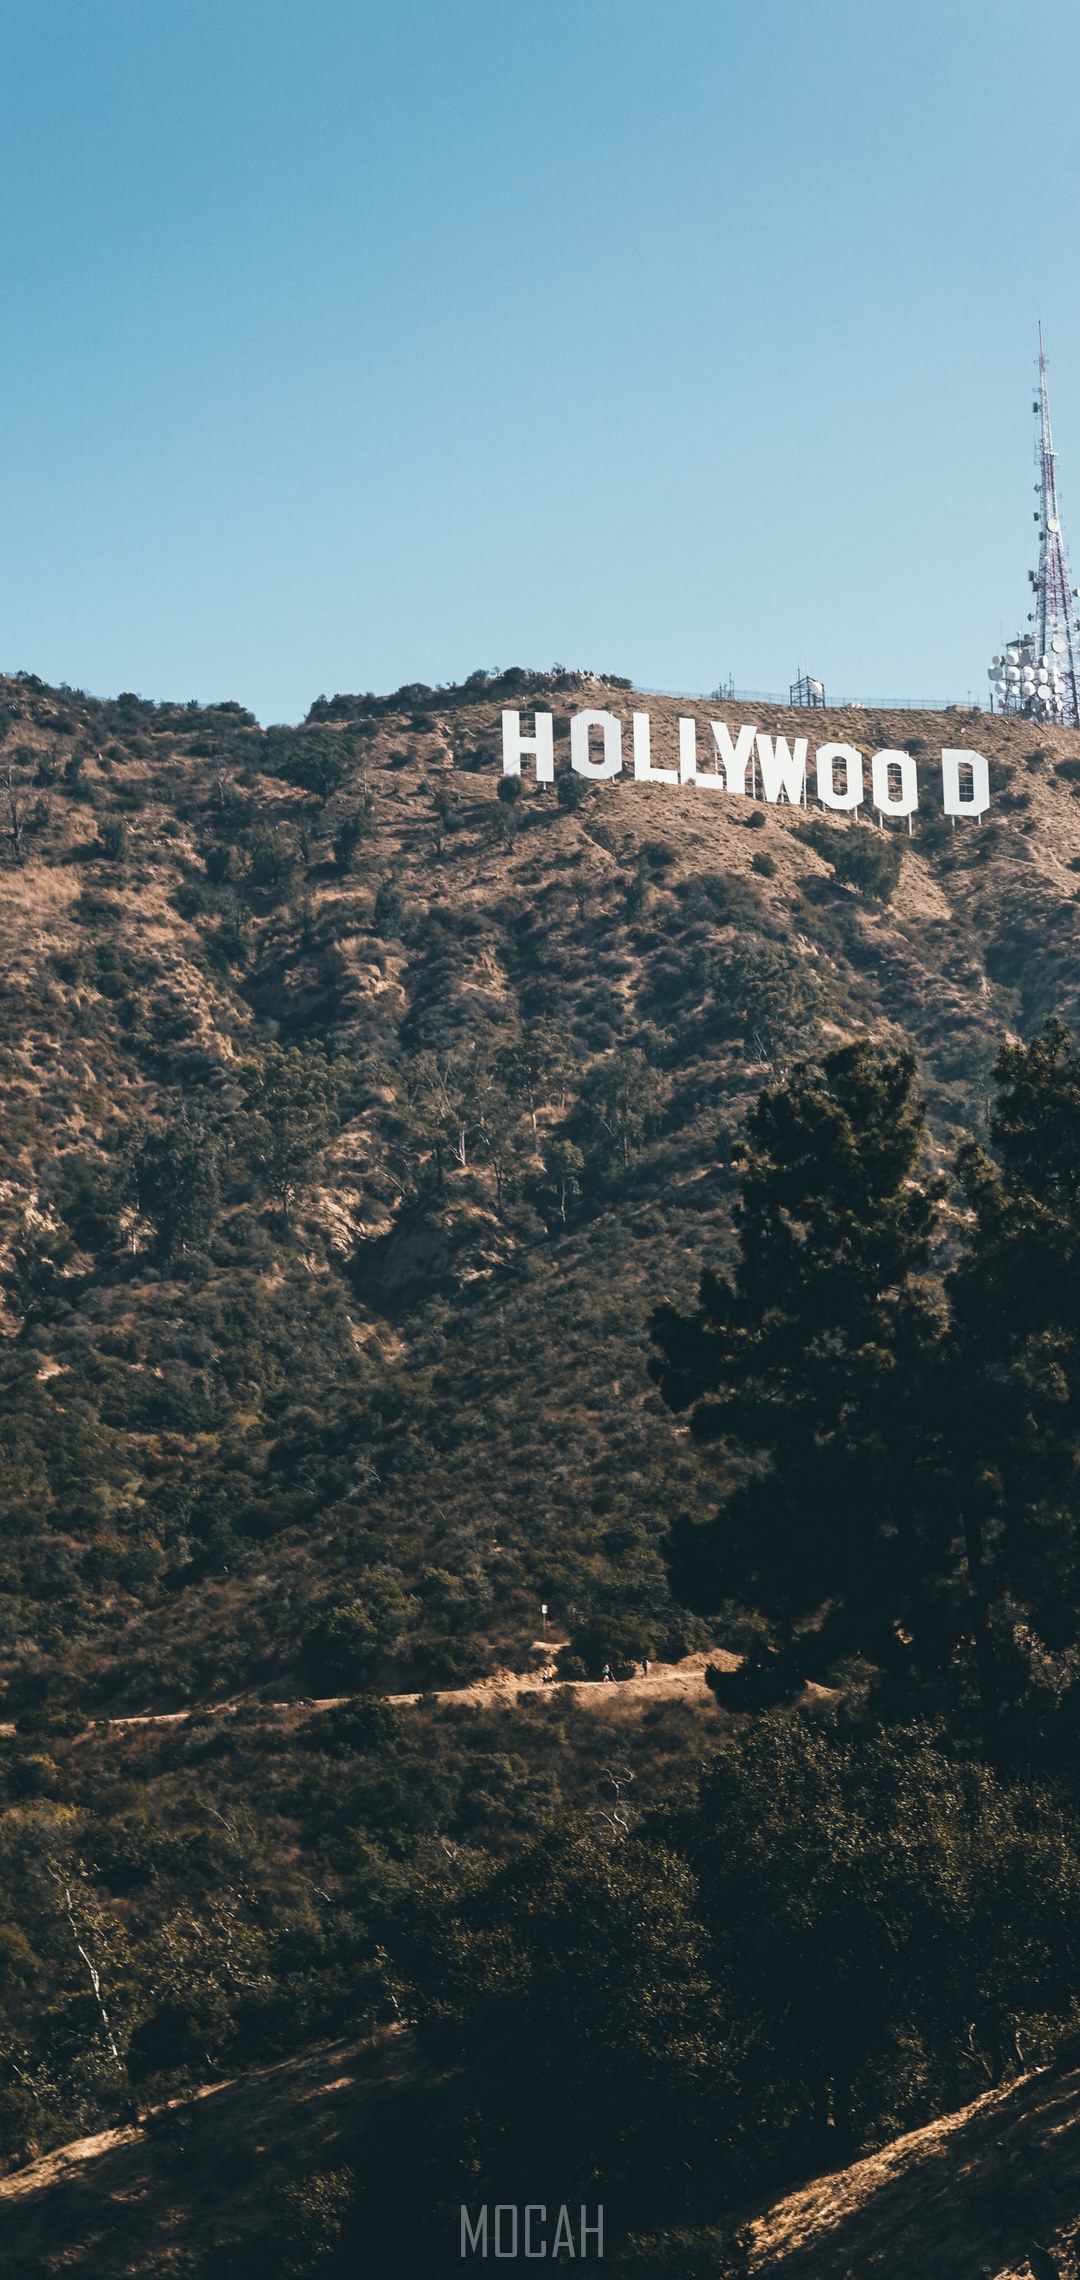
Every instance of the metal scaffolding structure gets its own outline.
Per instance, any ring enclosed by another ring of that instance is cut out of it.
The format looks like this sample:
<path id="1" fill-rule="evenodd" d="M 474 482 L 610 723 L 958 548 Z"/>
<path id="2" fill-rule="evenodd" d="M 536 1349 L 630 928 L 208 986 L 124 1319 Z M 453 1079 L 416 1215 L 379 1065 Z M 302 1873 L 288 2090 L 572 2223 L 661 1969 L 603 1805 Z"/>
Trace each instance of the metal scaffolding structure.
<path id="1" fill-rule="evenodd" d="M 1004 711 L 1071 727 L 1080 727 L 1080 621 L 1076 610 L 1077 590 L 1072 587 L 1057 493 L 1056 456 L 1052 445 L 1046 362 L 1041 323 L 1039 329 L 1039 390 L 1033 409 L 1037 420 L 1036 457 L 1039 473 L 1035 488 L 1040 501 L 1035 513 L 1040 542 L 1038 570 L 1028 574 L 1033 590 L 1034 607 L 1027 618 L 1030 631 L 1021 634 L 993 659 L 989 672 L 992 705 Z"/>
<path id="2" fill-rule="evenodd" d="M 789 704 L 796 707 L 824 708 L 826 701 L 823 683 L 804 671 L 789 688 Z"/>

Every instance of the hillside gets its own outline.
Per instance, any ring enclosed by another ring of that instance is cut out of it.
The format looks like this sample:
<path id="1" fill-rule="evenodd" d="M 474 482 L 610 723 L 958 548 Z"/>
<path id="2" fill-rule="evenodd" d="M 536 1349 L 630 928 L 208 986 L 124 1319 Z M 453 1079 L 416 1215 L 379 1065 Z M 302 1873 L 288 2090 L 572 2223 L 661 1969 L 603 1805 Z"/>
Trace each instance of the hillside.
<path id="1" fill-rule="evenodd" d="M 915 2280 L 929 2268 L 946 2280 L 983 2272 L 998 2280 L 1046 2280 L 1050 2271 L 1073 2280 L 1077 2270 L 1077 2212 L 1080 2196 L 1080 2081 L 1075 2073 L 1046 2072 L 989 2093 L 962 2111 L 909 2135 L 840 2173 L 818 2179 L 753 2220 L 749 2270 L 777 2276 L 775 2280 L 847 2280 L 847 2275 L 887 2275 L 889 2280 Z"/>
<path id="2" fill-rule="evenodd" d="M 4 1019 L 3 1252 L 14 1500 L 0 1580 L 0 1651 L 23 1690 L 63 1683 L 90 1707 L 161 1708 L 249 1686 L 331 1688 L 349 1674 L 349 1647 L 304 1640 L 367 1575 L 371 1637 L 354 1643 L 380 1684 L 448 1683 L 528 1653 L 541 1597 L 570 1630 L 624 1615 L 663 1653 L 706 1643 L 669 1602 L 656 1544 L 673 1509 L 701 1510 L 712 1486 L 683 1456 L 642 1370 L 645 1319 L 660 1293 L 683 1293 L 728 1240 L 731 1144 L 748 1099 L 795 1052 L 862 1030 L 912 1041 L 942 1149 L 982 1119 L 987 1072 L 1001 1034 L 1075 1005 L 1080 738 L 996 719 L 874 718 L 873 738 L 923 751 L 927 800 L 941 737 L 980 742 L 996 785 L 990 818 L 951 830 L 931 803 L 911 839 L 796 810 L 622 781 L 589 786 L 573 811 L 528 786 L 516 808 L 499 801 L 499 687 L 319 703 L 304 730 L 263 732 L 242 712 L 94 701 L 16 681 L 2 688 L 9 862 L 0 877 L 10 961 Z M 325 1049 L 333 1111 L 284 1105 L 287 1217 L 264 1121 L 267 1047 Z M 546 691 L 558 715 L 600 699 L 627 720 L 637 698 L 591 685 Z M 673 747 L 678 700 L 650 699 L 656 761 Z M 858 714 L 828 714 L 813 729 L 871 747 Z M 212 1196 L 201 1198 L 192 1165 L 210 1156 Z M 764 725 L 792 734 L 808 720 L 783 713 Z"/>
<path id="3" fill-rule="evenodd" d="M 66 2273 L 87 2280 L 157 2280 L 161 2273 L 198 2277 L 212 2270 L 252 2271 L 273 2254 L 283 2228 L 300 2238 L 305 2209 L 294 2185 L 297 2174 L 333 2179 L 362 2154 L 364 2127 L 376 2102 L 391 2102 L 418 2079 L 420 2064 L 407 2043 L 385 2031 L 364 2044 L 325 2046 L 109 2132 L 66 2146 L 0 2182 L 0 2244 L 11 2268 L 30 2280 Z M 1080 2076 L 1052 2071 L 1026 2077 L 745 2218 L 746 2274 L 786 2280 L 922 2279 L 928 2268 L 949 2280 L 985 2273 L 989 2280 L 1042 2280 L 1048 2271 L 1076 2280 L 1076 2213 L 1080 2198 Z M 724 2271 L 717 2240 L 713 2270 Z"/>
<path id="4" fill-rule="evenodd" d="M 772 2203 L 792 2180 L 835 2163 L 834 2083 L 813 2052 L 763 2092 L 749 2040 L 729 2081 L 724 2033 L 703 2036 L 697 2010 L 727 2017 L 725 1850 L 709 1852 L 713 1809 L 746 1847 L 747 1891 L 772 1804 L 781 1948 L 803 1929 L 798 1843 L 811 1845 L 814 1938 L 831 1923 L 837 1813 L 885 1876 L 847 1725 L 861 1701 L 859 1669 L 802 1696 L 802 1719 L 734 1716 L 701 1673 L 730 1670 L 754 1633 L 753 1609 L 699 1618 L 672 1596 L 663 1552 L 674 1521 L 707 1517 L 734 1473 L 666 1410 L 648 1372 L 652 1310 L 733 1256 L 739 1137 L 755 1097 L 802 1059 L 860 1035 L 915 1049 L 936 1168 L 985 1125 L 1000 1040 L 1079 1013 L 1080 735 L 982 715 L 760 714 L 762 731 L 915 753 L 924 797 L 912 832 L 698 789 L 570 776 L 566 723 L 585 706 L 651 713 L 653 763 L 674 764 L 680 713 L 742 725 L 745 706 L 639 696 L 618 682 L 514 673 L 449 689 L 318 700 L 301 728 L 263 728 L 239 708 L 99 701 L 22 676 L 0 682 L 0 889 L 6 958 L 0 1182 L 0 1462 L 0 2161 L 13 2171 L 104 2129 L 102 2192 L 156 2197 L 131 2109 L 207 2090 L 241 2121 L 197 2250 L 180 2254 L 192 2189 L 164 2192 L 156 2269 L 243 2273 L 263 2254 L 246 2147 L 265 2086 L 287 2175 L 290 2083 L 346 2030 L 355 2047 L 414 2004 L 447 2082 L 485 2082 L 483 2049 L 445 2054 L 439 1907 L 469 1909 L 532 1863 L 523 1921 L 564 1921 L 563 1876 L 600 1941 L 560 1992 L 538 1982 L 557 2109 L 576 2081 L 575 2002 L 625 1968 L 596 2040 L 672 2011 L 671 2040 L 610 2061 L 613 2081 L 646 2079 L 663 2114 L 694 2081 L 706 2207 Z M 886 1768 L 889 1797 L 938 1795 L 950 1926 L 994 1924 L 1002 1845 L 1023 1895 L 1031 1844 L 1055 1858 L 1047 1799 L 995 1801 L 994 1842 L 948 1851 L 983 1811 L 963 1719 L 954 1763 L 935 1729 L 908 1736 Z M 849 2142 L 873 2145 L 973 2099 L 1004 2033 L 996 1978 L 867 2058 Z M 6 2194 L 31 2270 L 80 2269 L 83 2216 L 49 2169 L 33 2208 Z M 445 2209 L 488 2157 L 467 2095 L 443 2088 L 432 2141 L 430 2207 Z M 540 702 L 556 714 L 557 784 L 503 786 L 499 712 Z M 981 823 L 941 814 L 940 745 L 984 752 L 994 799 Z M 1039 1997 L 1024 1995 L 1028 2065 L 1054 2054 L 1073 1980 L 1040 1963 Z M 430 2116 L 418 2090 L 390 2155 L 376 2134 L 374 2173 L 427 2147 Z M 820 1759 L 835 1763 L 824 1856 L 814 1854 Z M 912 1954 L 925 1944 L 915 1903 L 886 1884 Z M 611 1688 L 586 1683 L 659 1661 L 683 1668 Z M 431 2280 L 430 2235 L 416 2236 L 400 2270 Z M 698 1927 L 686 1897 L 696 1876 L 718 1920 Z M 1046 1681 L 1069 1715 L 1067 1655 Z M 341 2148 L 331 2130 L 324 2155 L 331 2202 Z M 626 2227 L 643 2229 L 626 2164 Z M 563 1685 L 534 1683 L 553 1650 Z"/>

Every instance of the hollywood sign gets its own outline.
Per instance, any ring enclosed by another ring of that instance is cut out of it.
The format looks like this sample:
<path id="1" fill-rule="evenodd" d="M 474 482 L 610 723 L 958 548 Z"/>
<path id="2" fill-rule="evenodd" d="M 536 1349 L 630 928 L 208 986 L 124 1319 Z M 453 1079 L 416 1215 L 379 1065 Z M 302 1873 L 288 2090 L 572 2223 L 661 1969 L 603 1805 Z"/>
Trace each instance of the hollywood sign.
<path id="1" fill-rule="evenodd" d="M 635 781 L 696 788 L 743 797 L 756 797 L 759 778 L 763 799 L 774 804 L 805 805 L 809 794 L 807 767 L 809 740 L 769 735 L 748 724 L 737 729 L 734 739 L 724 721 L 709 720 L 710 741 L 705 765 L 699 766 L 698 723 L 692 716 L 678 718 L 678 767 L 658 765 L 653 762 L 650 714 L 636 711 L 632 717 L 632 757 L 629 771 Z M 613 712 L 589 708 L 570 717 L 570 767 L 583 778 L 605 781 L 624 771 L 623 726 Z M 815 792 L 823 807 L 840 812 L 856 812 L 866 797 L 864 756 L 853 744 L 827 741 L 815 749 Z M 919 808 L 919 775 L 915 757 L 905 750 L 884 749 L 873 754 L 869 761 L 871 802 L 881 817 L 910 818 Z M 951 817 L 979 817 L 990 806 L 989 765 L 981 753 L 942 747 L 940 758 L 943 809 Z M 502 711 L 503 774 L 520 777 L 524 756 L 533 757 L 537 784 L 555 781 L 554 714 L 536 710 L 531 737 L 522 733 L 520 711 Z"/>

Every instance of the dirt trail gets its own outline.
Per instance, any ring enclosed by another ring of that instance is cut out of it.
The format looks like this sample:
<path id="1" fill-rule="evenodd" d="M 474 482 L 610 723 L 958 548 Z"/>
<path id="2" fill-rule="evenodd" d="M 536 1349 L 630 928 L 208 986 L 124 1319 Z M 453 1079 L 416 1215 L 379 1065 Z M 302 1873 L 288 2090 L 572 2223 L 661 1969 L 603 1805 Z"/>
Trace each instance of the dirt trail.
<path id="1" fill-rule="evenodd" d="M 383 1699 L 406 1707 L 424 1701 L 465 1703 L 487 1708 L 510 1708 L 522 1695 L 537 1692 L 546 1696 L 569 1692 L 577 1703 L 599 1714 L 609 1716 L 644 1701 L 683 1699 L 700 1705 L 710 1699 L 704 1673 L 710 1665 L 726 1671 L 737 1669 L 740 1658 L 722 1649 L 714 1648 L 688 1656 L 673 1664 L 652 1663 L 647 1677 L 642 1674 L 626 1680 L 556 1680 L 546 1685 L 538 1668 L 523 1672 L 503 1670 L 465 1686 L 439 1691 L 390 1693 Z M 97 1721 L 76 1741 L 137 1727 L 182 1723 L 198 1715 L 231 1715 L 254 1708 L 315 1714 L 345 1706 L 354 1697 L 346 1695 L 326 1698 L 297 1697 L 290 1700 L 263 1702 L 258 1696 L 250 1695 L 166 1712 L 131 1713 Z M 13 1736 L 17 1730 L 14 1722 L 0 1722 L 0 1735 Z M 556 1653 L 564 1642 L 549 1642 L 547 1652 Z"/>
<path id="2" fill-rule="evenodd" d="M 736 1669 L 740 1658 L 716 1647 L 693 1654 L 673 1664 L 651 1663 L 647 1678 L 642 1672 L 627 1680 L 555 1680 L 546 1686 L 539 1670 L 520 1673 L 503 1670 L 468 1686 L 425 1697 L 441 1701 L 467 1701 L 482 1707 L 508 1707 L 524 1693 L 540 1692 L 546 1695 L 571 1692 L 576 1702 L 604 1714 L 644 1700 L 709 1697 L 704 1674 L 710 1665 L 726 1670 Z M 393 1701 L 412 1705 L 425 1698 L 416 1692 L 387 1697 Z M 566 1642 L 548 1642 L 548 1651 L 555 1655 Z"/>

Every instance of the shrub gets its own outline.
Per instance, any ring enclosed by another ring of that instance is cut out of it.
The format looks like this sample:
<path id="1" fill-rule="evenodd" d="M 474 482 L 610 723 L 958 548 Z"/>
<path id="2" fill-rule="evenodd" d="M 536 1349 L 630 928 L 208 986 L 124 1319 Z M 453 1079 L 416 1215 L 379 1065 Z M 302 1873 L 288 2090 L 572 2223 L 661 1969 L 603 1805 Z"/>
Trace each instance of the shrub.
<path id="1" fill-rule="evenodd" d="M 858 892 L 885 903 L 890 901 L 899 878 L 902 854 L 900 840 L 887 832 L 856 826 L 845 829 L 817 818 L 806 827 L 805 836 L 821 857 L 832 866 L 835 877 Z"/>
<path id="2" fill-rule="evenodd" d="M 278 831 L 267 829 L 253 833 L 249 846 L 250 875 L 253 884 L 259 888 L 283 892 L 291 882 L 296 866 L 296 856 Z"/>
<path id="3" fill-rule="evenodd" d="M 20 1712 L 15 1721 L 16 1731 L 29 1736 L 67 1738 L 84 1733 L 91 1722 L 87 1713 L 75 1707 L 66 1707 L 54 1704 L 29 1707 Z"/>
<path id="4" fill-rule="evenodd" d="M 559 1658 L 560 1674 L 567 1677 L 598 1676 L 606 1662 L 629 1675 L 643 1659 L 656 1659 L 658 1642 L 655 1622 L 646 1616 L 624 1612 L 590 1618 L 574 1631 L 569 1658 Z M 571 1661 L 577 1666 L 572 1671 L 568 1666 Z"/>
<path id="5" fill-rule="evenodd" d="M 559 808 L 571 812 L 576 810 L 587 796 L 588 786 L 585 780 L 574 771 L 565 771 L 559 774 L 557 781 L 557 796 Z"/>
<path id="6" fill-rule="evenodd" d="M 338 1606 L 315 1622 L 306 1633 L 301 1647 L 301 1662 L 308 1681 L 315 1687 L 329 1692 L 353 1690 L 363 1685 L 378 1659 L 379 1641 L 375 1626 L 361 1605 L 356 1601 Z"/>
<path id="7" fill-rule="evenodd" d="M 362 811 L 355 811 L 342 821 L 334 835 L 333 844 L 334 861 L 339 874 L 346 875 L 352 870 L 357 850 L 365 834 L 367 827 L 367 817 Z"/>
<path id="8" fill-rule="evenodd" d="M 354 2198 L 356 2179 L 351 2169 L 343 2168 L 334 2171 L 314 2174 L 300 2182 L 285 2186 L 281 2193 L 277 2246 L 283 2280 L 307 2280 L 327 2263 L 337 2248 Z"/>
<path id="9" fill-rule="evenodd" d="M 272 727 L 266 731 L 259 763 L 263 770 L 311 793 L 323 804 L 354 774 L 357 762 L 353 740 L 341 731 L 312 728 L 296 731 L 285 728 Z"/>
<path id="10" fill-rule="evenodd" d="M 405 923 L 405 905 L 393 877 L 387 877 L 380 884 L 375 901 L 373 915 L 373 926 L 375 931 L 383 940 L 402 939 Z"/>

